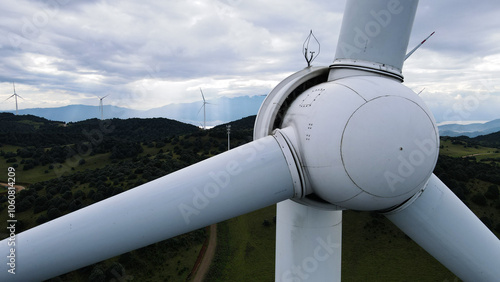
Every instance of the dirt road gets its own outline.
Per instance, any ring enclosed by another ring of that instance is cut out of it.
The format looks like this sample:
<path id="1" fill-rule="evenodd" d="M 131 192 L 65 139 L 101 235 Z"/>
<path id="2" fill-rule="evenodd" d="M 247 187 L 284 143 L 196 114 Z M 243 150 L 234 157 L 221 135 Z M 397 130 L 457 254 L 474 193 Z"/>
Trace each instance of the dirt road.
<path id="1" fill-rule="evenodd" d="M 16 190 L 16 192 L 18 192 L 26 188 L 23 186 L 18 185 L 14 185 L 14 186 Z M 8 187 L 10 186 L 6 183 L 0 183 L 0 186 L 7 187 Z"/>
<path id="2" fill-rule="evenodd" d="M 207 273 L 214 256 L 217 242 L 217 224 L 214 224 L 210 226 L 210 234 L 208 244 L 200 264 L 197 269 L 194 277 L 191 281 L 195 282 L 199 282 L 203 281 Z"/>

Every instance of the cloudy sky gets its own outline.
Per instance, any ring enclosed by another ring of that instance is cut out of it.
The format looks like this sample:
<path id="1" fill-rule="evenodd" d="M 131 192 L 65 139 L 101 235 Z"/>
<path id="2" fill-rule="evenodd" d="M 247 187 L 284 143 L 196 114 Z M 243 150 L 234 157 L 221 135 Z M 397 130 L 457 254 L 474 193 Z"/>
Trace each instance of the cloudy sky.
<path id="1" fill-rule="evenodd" d="M 88 1 L 66 0 L 20 0 L 1 2 L 0 8 L 0 111 L 16 109 L 13 99 L 3 101 L 12 94 L 12 82 L 16 83 L 16 92 L 25 99 L 19 101 L 20 108 L 57 107 L 72 104 L 98 105 L 98 96 L 110 95 L 104 103 L 136 109 L 149 109 L 173 103 L 200 101 L 200 86 L 208 99 L 246 95 L 265 95 L 286 76 L 305 67 L 306 63 L 302 56 L 302 44 L 312 28 L 321 45 L 321 52 L 313 65 L 330 65 L 334 57 L 345 0 L 232 0 L 168 1 L 98 0 Z M 500 117 L 500 2 L 492 0 L 477 1 L 463 0 L 420 0 L 409 48 L 414 46 L 432 32 L 437 32 L 428 42 L 406 61 L 404 68 L 405 84 L 416 92 L 423 90 L 420 96 L 427 102 L 438 122 L 449 121 L 493 120 Z"/>

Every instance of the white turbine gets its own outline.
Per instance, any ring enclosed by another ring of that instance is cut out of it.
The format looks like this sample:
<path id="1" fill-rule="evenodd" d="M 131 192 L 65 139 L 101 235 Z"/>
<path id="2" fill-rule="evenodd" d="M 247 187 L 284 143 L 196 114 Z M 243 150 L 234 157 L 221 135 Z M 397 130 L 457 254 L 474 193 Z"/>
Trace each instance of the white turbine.
<path id="1" fill-rule="evenodd" d="M 228 142 L 228 152 L 230 149 L 230 139 L 231 125 L 229 124 L 227 125 L 226 126 L 227 130 Z"/>
<path id="2" fill-rule="evenodd" d="M 203 128 L 205 131 L 206 127 L 206 105 L 211 103 L 208 103 L 205 98 L 201 88 L 200 87 L 200 91 L 202 96 L 203 102 L 202 106 L 199 111 L 198 113 L 198 115 L 202 108 L 203 110 L 204 120 L 203 124 Z"/>
<path id="3" fill-rule="evenodd" d="M 333 65 L 329 67 L 308 67 L 286 78 L 269 94 L 260 109 L 255 124 L 254 141 L 21 233 L 0 242 L 2 255 L 14 261 L 15 275 L 9 274 L 12 264 L 0 262 L 0 281 L 30 281 L 47 279 L 156 242 L 277 203 L 276 281 L 339 281 L 341 277 L 341 237 L 343 209 L 380 212 L 461 279 L 469 281 L 496 281 L 500 275 L 500 241 L 432 172 L 439 154 L 439 135 L 433 116 L 420 97 L 402 83 L 402 68 L 418 0 L 399 1 L 387 0 L 348 0 Z M 15 242 L 14 252 L 8 245 Z"/>
<path id="4" fill-rule="evenodd" d="M 15 88 L 15 84 L 13 81 L 13 94 L 10 96 L 5 100 L 3 101 L 6 101 L 11 98 L 13 97 L 15 98 L 16 108 L 16 115 L 18 115 L 18 101 L 17 99 L 18 97 L 24 100 L 25 99 L 21 97 L 21 96 L 16 93 Z"/>
<path id="5" fill-rule="evenodd" d="M 103 99 L 107 97 L 108 96 L 109 96 L 109 94 L 107 95 L 102 97 L 99 97 L 98 95 L 99 101 L 99 111 L 101 116 L 101 120 L 103 120 Z"/>

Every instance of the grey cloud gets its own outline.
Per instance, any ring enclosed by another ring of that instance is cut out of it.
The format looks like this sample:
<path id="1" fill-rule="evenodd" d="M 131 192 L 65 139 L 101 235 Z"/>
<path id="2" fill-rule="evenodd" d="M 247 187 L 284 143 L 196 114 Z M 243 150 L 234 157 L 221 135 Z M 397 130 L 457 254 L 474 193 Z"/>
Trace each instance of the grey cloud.
<path id="1" fill-rule="evenodd" d="M 0 20 L 0 80 L 4 82 L 16 81 L 37 87 L 39 92 L 58 90 L 81 97 L 111 92 L 128 97 L 135 95 L 132 85 L 160 82 L 166 85 L 170 82 L 189 81 L 196 83 L 217 79 L 243 82 L 264 77 L 285 76 L 306 66 L 301 53 L 302 43 L 311 28 L 321 42 L 321 54 L 316 63 L 327 65 L 333 61 L 345 0 L 334 1 L 324 0 L 309 1 L 301 0 L 245 1 L 241 0 L 179 1 L 129 1 L 125 0 L 87 1 L 53 0 L 54 1 L 25 1 L 3 3 L 4 15 Z M 419 85 L 453 81 L 460 70 L 468 68 L 487 56 L 499 54 L 500 23 L 497 19 L 500 7 L 496 1 L 483 1 L 421 0 L 414 25 L 410 49 L 435 29 L 437 34 L 417 52 L 405 66 L 405 74 L 410 82 Z M 33 72 L 35 58 L 58 58 L 49 64 L 59 72 Z M 241 94 L 266 92 L 265 82 L 247 89 L 239 90 Z M 239 86 L 227 85 L 219 91 L 235 93 Z M 168 91 L 169 95 L 184 95 Z M 198 89 L 193 85 L 186 88 Z"/>

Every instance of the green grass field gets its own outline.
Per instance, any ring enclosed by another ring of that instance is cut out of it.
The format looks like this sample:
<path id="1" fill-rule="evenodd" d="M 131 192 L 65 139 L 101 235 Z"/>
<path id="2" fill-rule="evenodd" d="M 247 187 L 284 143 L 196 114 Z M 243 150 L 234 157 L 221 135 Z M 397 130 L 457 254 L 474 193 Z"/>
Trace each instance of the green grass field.
<path id="1" fill-rule="evenodd" d="M 455 275 L 449 271 L 420 247 L 416 244 L 384 217 L 366 212 L 343 211 L 342 258 L 342 281 L 454 281 Z M 209 281 L 274 281 L 275 249 L 275 232 L 276 228 L 274 223 L 267 227 L 262 224 L 265 219 L 271 221 L 276 213 L 276 207 L 272 206 L 261 210 L 229 220 L 219 224 L 217 253 L 210 271 Z"/>
<path id="2" fill-rule="evenodd" d="M 216 253 L 206 281 L 274 281 L 274 265 L 275 235 L 276 229 L 272 219 L 276 214 L 276 207 L 275 205 L 255 211 L 251 213 L 228 220 L 218 224 L 217 248 Z M 270 226 L 263 226 L 264 219 L 272 223 Z"/>
<path id="3" fill-rule="evenodd" d="M 345 211 L 343 215 L 342 260 L 342 281 L 451 281 L 455 280 L 455 275 L 448 270 L 383 216 L 365 212 Z"/>
<path id="4" fill-rule="evenodd" d="M 452 157 L 463 157 L 474 156 L 478 160 L 486 158 L 500 158 L 500 154 L 499 149 L 479 146 L 473 147 L 464 147 L 464 145 L 457 144 L 453 144 L 450 140 L 443 141 L 442 139 L 440 145 L 442 146 L 440 150 L 440 154 L 446 155 Z"/>

